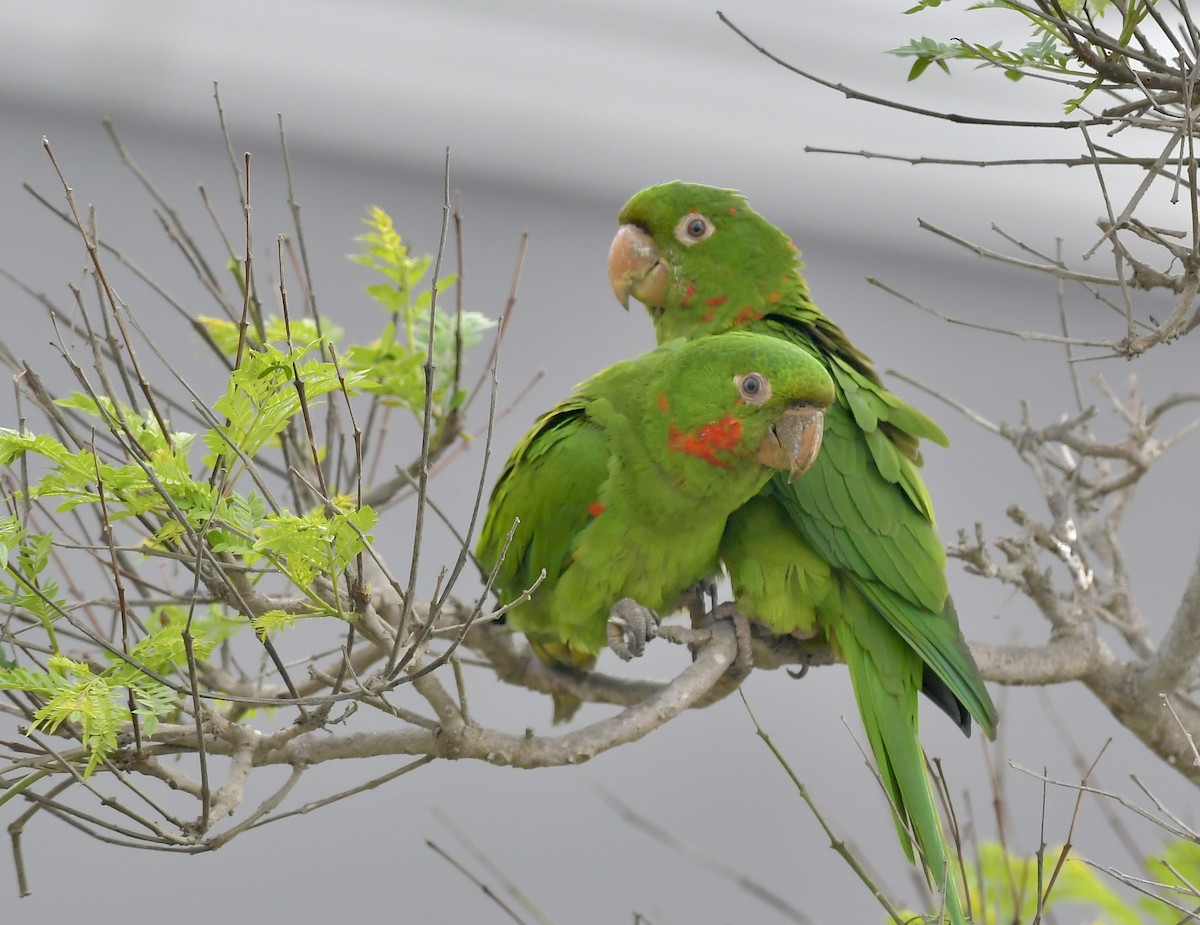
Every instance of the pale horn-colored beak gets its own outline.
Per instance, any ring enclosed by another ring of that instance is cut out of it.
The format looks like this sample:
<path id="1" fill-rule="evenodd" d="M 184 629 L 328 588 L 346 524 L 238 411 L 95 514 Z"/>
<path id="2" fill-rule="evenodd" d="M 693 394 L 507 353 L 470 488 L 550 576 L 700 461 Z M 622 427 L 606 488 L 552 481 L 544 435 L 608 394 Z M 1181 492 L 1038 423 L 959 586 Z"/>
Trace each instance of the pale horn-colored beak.
<path id="1" fill-rule="evenodd" d="M 811 467 L 819 453 L 823 436 L 823 409 L 812 406 L 799 406 L 788 409 L 772 425 L 757 454 L 758 461 L 777 470 L 789 472 L 789 483 L 793 482 Z"/>
<path id="2" fill-rule="evenodd" d="M 668 264 L 662 260 L 654 241 L 647 232 L 633 224 L 625 224 L 620 227 L 611 245 L 608 260 L 608 273 L 613 292 L 622 306 L 628 309 L 630 294 L 647 306 L 659 307 L 664 304 L 670 276 Z"/>

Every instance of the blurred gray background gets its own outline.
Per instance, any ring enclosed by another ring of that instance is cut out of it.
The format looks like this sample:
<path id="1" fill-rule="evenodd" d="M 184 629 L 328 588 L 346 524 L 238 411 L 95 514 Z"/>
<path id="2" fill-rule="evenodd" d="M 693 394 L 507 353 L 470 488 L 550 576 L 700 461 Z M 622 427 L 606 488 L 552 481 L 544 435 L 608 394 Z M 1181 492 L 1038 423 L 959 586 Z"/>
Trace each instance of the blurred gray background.
<path id="1" fill-rule="evenodd" d="M 275 115 L 283 113 L 320 308 L 361 338 L 379 327 L 378 310 L 362 292 L 371 276 L 345 259 L 369 204 L 384 206 L 417 250 L 434 251 L 441 218 L 443 149 L 451 147 L 451 186 L 463 196 L 467 307 L 497 316 L 505 303 L 521 232 L 531 233 L 517 308 L 501 363 L 502 407 L 541 369 L 546 375 L 497 430 L 496 456 L 503 457 L 534 418 L 590 372 L 652 346 L 651 326 L 638 307 L 626 317 L 610 294 L 603 264 L 621 203 L 639 187 L 675 177 L 739 188 L 802 247 L 816 300 L 883 369 L 896 367 L 996 420 L 1018 421 L 1023 397 L 1040 425 L 1075 407 L 1061 349 L 944 324 L 867 285 L 872 275 L 954 316 L 1016 329 L 1058 330 L 1055 282 L 993 265 L 917 229 L 918 217 L 1000 250 L 993 223 L 1033 247 L 1076 260 L 1097 238 L 1095 176 L 1078 170 L 924 167 L 803 152 L 804 145 L 973 158 L 1082 152 L 1078 134 L 959 127 L 851 101 L 772 66 L 719 22 L 712 7 L 681 0 L 607 2 L 175 2 L 62 2 L 0 5 L 0 265 L 64 307 L 85 260 L 77 235 L 20 189 L 26 180 L 58 203 L 62 193 L 41 142 L 45 134 L 81 204 L 95 204 L 100 231 L 198 312 L 212 312 L 186 266 L 162 236 L 149 199 L 122 167 L 98 120 L 111 115 L 134 156 L 203 241 L 219 246 L 195 189 L 202 183 L 237 242 L 241 221 L 211 91 L 217 80 L 238 153 L 253 151 L 255 254 L 264 275 L 274 263 L 275 235 L 290 232 Z M 503 922 L 506 916 L 424 844 L 427 838 L 467 858 L 433 810 L 441 809 L 556 923 L 629 922 L 638 911 L 655 923 L 786 921 L 767 905 L 621 821 L 596 792 L 603 787 L 695 849 L 740 868 L 821 923 L 883 921 L 883 913 L 833 852 L 734 697 L 578 768 L 524 772 L 460 763 L 437 763 L 373 792 L 240 838 L 219 853 L 190 858 L 104 847 L 45 817 L 24 836 L 34 897 L 19 901 L 7 859 L 0 894 L 4 921 L 45 921 L 86 906 L 97 921 L 328 921 L 351 916 L 418 922 Z M 905 18 L 906 2 L 727 1 L 721 9 L 779 55 L 829 80 L 936 109 L 1012 118 L 1061 118 L 1060 92 L 964 70 L 905 84 L 909 63 L 881 53 L 921 34 L 1024 41 L 1002 14 L 941 11 Z M 760 671 L 743 686 L 752 707 L 841 834 L 864 851 L 888 891 L 916 896 L 883 801 L 851 735 L 859 726 L 845 670 L 829 667 L 798 681 Z M 945 540 L 981 521 L 993 536 L 1005 532 L 1004 507 L 1017 501 L 1042 514 L 1035 488 L 1011 450 L 934 399 L 896 381 L 895 389 L 940 419 L 954 448 L 927 452 L 926 472 Z M 1193 514 L 1196 446 L 1184 445 L 1146 480 L 1125 532 L 1135 590 L 1154 625 L 1165 626 L 1181 594 L 1200 532 Z M 1078 777 L 1039 691 L 995 689 L 1003 724 L 989 761 L 1002 774 L 1012 845 L 1032 853 L 1040 838 L 1040 783 L 1006 767 L 1010 760 L 1069 781 Z M 1098 781 L 1127 792 L 1134 773 L 1186 819 L 1195 818 L 1196 792 L 1122 730 L 1080 687 L 1051 689 L 1047 699 L 1089 759 L 1113 736 Z M 951 564 L 951 582 L 968 639 L 1042 641 L 1047 628 L 1029 606 Z M 996 833 L 984 748 L 928 710 L 923 741 L 942 761 L 955 792 L 972 791 L 958 812 L 986 838 Z M 1194 345 L 1186 342 L 1135 363 L 1107 360 L 1082 365 L 1123 391 L 1132 373 L 1149 401 L 1195 383 Z M 19 289 L 0 279 L 1 336 L 68 388 L 44 312 Z M 548 728 L 549 702 L 475 674 L 470 688 L 477 717 L 507 729 Z M 160 300 L 122 273 L 122 295 L 152 331 L 171 334 L 180 370 L 203 383 L 208 373 Z M 473 448 L 434 481 L 434 498 L 463 526 L 481 455 Z M 1088 800 L 1073 838 L 1077 849 L 1103 866 L 1134 867 Z M 293 805 L 351 785 L 402 763 L 392 759 L 311 771 Z M 1065 840 L 1075 794 L 1052 788 L 1047 799 L 1044 839 Z M 398 508 L 377 540 L 406 569 L 411 508 Z M 1113 333 L 1087 294 L 1067 290 L 1072 320 L 1080 331 Z M 455 551 L 447 531 L 434 529 L 423 590 Z M 680 653 L 653 650 L 633 671 L 663 678 L 681 666 Z M 1109 177 L 1116 198 L 1141 177 Z M 1158 833 L 1129 821 L 1149 850 Z M 7 388 L 0 409 L 9 427 L 14 407 Z M 1184 221 L 1165 200 L 1163 224 Z M 263 793 L 284 779 L 265 774 Z"/>

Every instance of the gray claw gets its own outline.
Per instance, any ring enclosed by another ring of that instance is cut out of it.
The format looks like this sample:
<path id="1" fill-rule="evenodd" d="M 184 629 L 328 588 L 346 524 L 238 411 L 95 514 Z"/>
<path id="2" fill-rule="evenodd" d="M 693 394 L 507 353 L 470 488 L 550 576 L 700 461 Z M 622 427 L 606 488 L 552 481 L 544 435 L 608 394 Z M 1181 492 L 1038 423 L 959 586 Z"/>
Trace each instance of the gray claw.
<path id="1" fill-rule="evenodd" d="M 691 618 L 693 629 L 706 625 L 709 621 L 709 615 L 717 607 L 718 595 L 718 578 L 710 576 L 699 580 L 685 591 L 681 601 L 688 611 Z"/>
<path id="2" fill-rule="evenodd" d="M 640 657 L 644 652 L 646 643 L 657 635 L 659 618 L 656 613 L 630 598 L 623 598 L 612 606 L 607 627 L 608 646 L 624 661 L 628 661 L 635 657 Z"/>

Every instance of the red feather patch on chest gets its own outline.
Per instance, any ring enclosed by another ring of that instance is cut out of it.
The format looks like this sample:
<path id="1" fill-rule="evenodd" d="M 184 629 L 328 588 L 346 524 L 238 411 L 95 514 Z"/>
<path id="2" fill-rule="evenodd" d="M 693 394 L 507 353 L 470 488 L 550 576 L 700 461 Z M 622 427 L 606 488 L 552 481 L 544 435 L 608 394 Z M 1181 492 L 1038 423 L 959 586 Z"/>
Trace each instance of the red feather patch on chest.
<path id="1" fill-rule="evenodd" d="M 712 465 L 725 469 L 732 468 L 732 463 L 718 457 L 718 453 L 735 451 L 741 443 L 742 422 L 732 415 L 727 415 L 719 420 L 702 425 L 691 431 L 682 431 L 674 423 L 670 424 L 667 444 L 670 451 L 677 452 L 696 457 Z"/>

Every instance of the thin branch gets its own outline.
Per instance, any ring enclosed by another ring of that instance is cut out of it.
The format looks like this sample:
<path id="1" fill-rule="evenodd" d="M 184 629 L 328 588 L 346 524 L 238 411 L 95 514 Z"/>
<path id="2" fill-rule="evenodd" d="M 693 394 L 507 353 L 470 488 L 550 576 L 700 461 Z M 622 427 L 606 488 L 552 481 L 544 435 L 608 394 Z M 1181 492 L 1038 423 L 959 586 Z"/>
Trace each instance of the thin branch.
<path id="1" fill-rule="evenodd" d="M 947 113 L 915 106 L 861 92 L 840 83 L 831 82 L 803 70 L 779 57 L 751 38 L 731 21 L 722 11 L 716 11 L 719 20 L 759 53 L 783 68 L 809 81 L 840 93 L 848 99 L 872 104 L 899 111 L 960 124 L 1008 127 L 1074 129 L 1082 125 L 1111 125 L 1114 120 L 1104 117 L 1085 119 L 1053 121 L 1023 120 L 1008 120 L 969 116 L 955 113 Z"/>
<path id="2" fill-rule="evenodd" d="M 718 857 L 710 855 L 692 846 L 637 812 L 608 789 L 594 784 L 594 788 L 603 801 L 626 823 L 643 832 L 673 851 L 697 863 L 708 870 L 730 881 L 740 889 L 767 905 L 784 918 L 800 925 L 814 925 L 818 921 L 791 905 L 787 900 L 747 874 Z"/>
<path id="3" fill-rule="evenodd" d="M 1176 613 L 1156 652 L 1145 664 L 1136 683 L 1137 697 L 1151 698 L 1157 695 L 1168 695 L 1175 692 L 1195 668 L 1197 658 L 1200 657 L 1200 552 L 1198 552 L 1190 577 Z"/>

